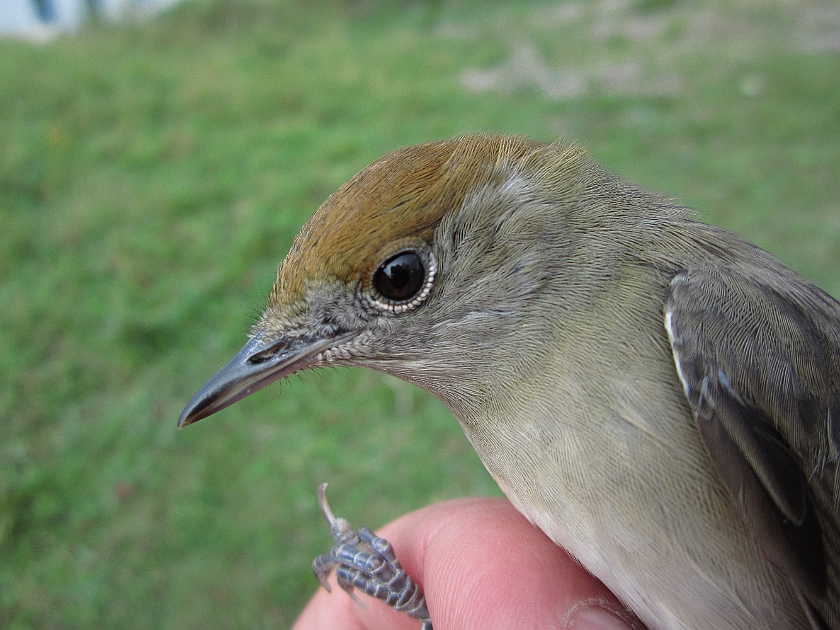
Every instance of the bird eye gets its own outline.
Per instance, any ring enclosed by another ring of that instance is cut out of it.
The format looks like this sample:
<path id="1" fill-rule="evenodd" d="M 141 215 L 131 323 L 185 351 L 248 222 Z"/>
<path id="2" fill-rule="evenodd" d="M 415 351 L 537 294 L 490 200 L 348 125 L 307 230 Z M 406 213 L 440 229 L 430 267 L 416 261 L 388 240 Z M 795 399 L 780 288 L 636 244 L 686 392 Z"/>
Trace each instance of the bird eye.
<path id="1" fill-rule="evenodd" d="M 416 252 L 407 251 L 398 254 L 385 261 L 376 271 L 373 278 L 375 287 L 383 297 L 398 302 L 409 300 L 417 294 L 424 285 L 425 272 L 422 260 Z"/>

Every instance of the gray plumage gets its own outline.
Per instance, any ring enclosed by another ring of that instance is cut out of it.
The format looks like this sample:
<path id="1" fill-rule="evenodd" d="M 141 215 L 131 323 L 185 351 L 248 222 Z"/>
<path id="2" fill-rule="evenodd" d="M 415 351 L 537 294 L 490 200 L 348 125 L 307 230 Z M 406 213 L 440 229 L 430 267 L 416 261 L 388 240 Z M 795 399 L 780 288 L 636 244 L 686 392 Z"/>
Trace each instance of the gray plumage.
<path id="1" fill-rule="evenodd" d="M 840 305 L 765 252 L 726 232 L 695 221 L 690 211 L 609 175 L 578 148 L 505 136 L 467 136 L 403 150 L 372 164 L 333 195 L 306 226 L 280 269 L 269 305 L 246 348 L 190 402 L 180 421 L 184 425 L 221 409 L 268 382 L 312 365 L 358 365 L 394 374 L 433 393 L 449 406 L 486 466 L 516 507 L 614 591 L 653 630 L 686 630 L 763 628 L 840 630 L 837 461 L 840 436 Z M 427 274 L 415 297 L 404 301 L 383 297 L 375 282 L 385 263 L 404 251 L 416 256 Z"/>

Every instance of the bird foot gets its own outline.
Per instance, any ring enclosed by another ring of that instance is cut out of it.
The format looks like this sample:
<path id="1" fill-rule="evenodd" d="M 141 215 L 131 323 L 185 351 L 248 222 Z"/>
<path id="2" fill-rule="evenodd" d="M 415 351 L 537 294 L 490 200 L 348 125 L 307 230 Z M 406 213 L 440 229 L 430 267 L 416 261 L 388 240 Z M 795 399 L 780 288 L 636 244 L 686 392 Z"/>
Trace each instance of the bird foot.
<path id="1" fill-rule="evenodd" d="M 332 535 L 336 543 L 330 551 L 315 558 L 312 568 L 321 585 L 329 592 L 328 577 L 334 568 L 339 586 L 361 605 L 352 590 L 357 589 L 422 622 L 422 630 L 432 630 L 432 625 L 424 597 L 420 588 L 401 566 L 390 543 L 386 540 L 373 534 L 368 528 L 361 527 L 355 533 L 346 519 L 334 517 L 326 498 L 327 483 L 322 483 L 318 490 L 319 504 L 330 526 Z"/>

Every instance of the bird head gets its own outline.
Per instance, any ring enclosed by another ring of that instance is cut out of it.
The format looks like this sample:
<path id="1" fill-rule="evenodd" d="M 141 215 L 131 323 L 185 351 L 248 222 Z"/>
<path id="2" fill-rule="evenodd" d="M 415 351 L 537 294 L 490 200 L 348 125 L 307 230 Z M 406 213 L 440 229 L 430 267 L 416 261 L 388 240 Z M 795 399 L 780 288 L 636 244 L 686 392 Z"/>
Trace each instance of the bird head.
<path id="1" fill-rule="evenodd" d="M 611 274 L 611 266 L 598 260 L 615 257 L 619 239 L 603 238 L 604 232 L 626 233 L 633 195 L 623 204 L 614 179 L 602 171 L 579 147 L 560 143 L 543 144 L 518 136 L 469 135 L 398 150 L 371 164 L 331 195 L 304 226 L 279 269 L 267 306 L 242 350 L 195 395 L 180 416 L 179 427 L 207 417 L 274 381 L 307 368 L 330 365 L 352 365 L 372 368 L 404 378 L 435 394 L 454 410 L 474 410 L 539 367 L 538 354 L 557 350 L 541 342 L 565 310 L 585 311 Z"/>

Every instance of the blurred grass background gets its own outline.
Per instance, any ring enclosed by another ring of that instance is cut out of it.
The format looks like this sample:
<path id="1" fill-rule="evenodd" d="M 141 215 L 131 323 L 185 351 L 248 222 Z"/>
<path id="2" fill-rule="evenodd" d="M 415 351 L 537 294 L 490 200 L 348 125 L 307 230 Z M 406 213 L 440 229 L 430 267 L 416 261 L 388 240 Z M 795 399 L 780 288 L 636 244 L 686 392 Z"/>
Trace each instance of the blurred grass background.
<path id="1" fill-rule="evenodd" d="M 403 1 L 190 0 L 150 22 L 118 26 L 99 25 L 42 45 L 0 40 L 0 628 L 287 628 L 316 586 L 309 560 L 331 544 L 314 496 L 318 482 L 330 481 L 333 509 L 356 525 L 378 526 L 407 511 L 448 497 L 498 492 L 445 408 L 422 392 L 379 374 L 347 370 L 320 371 L 293 378 L 183 432 L 174 428 L 179 411 L 201 384 L 240 347 L 296 231 L 328 194 L 369 162 L 394 148 L 473 130 L 513 131 L 549 141 L 561 135 L 581 141 L 612 170 L 700 209 L 705 220 L 731 228 L 775 253 L 837 296 L 840 287 L 840 7 L 832 0 L 616 0 L 541 2 L 454 0 Z"/>

